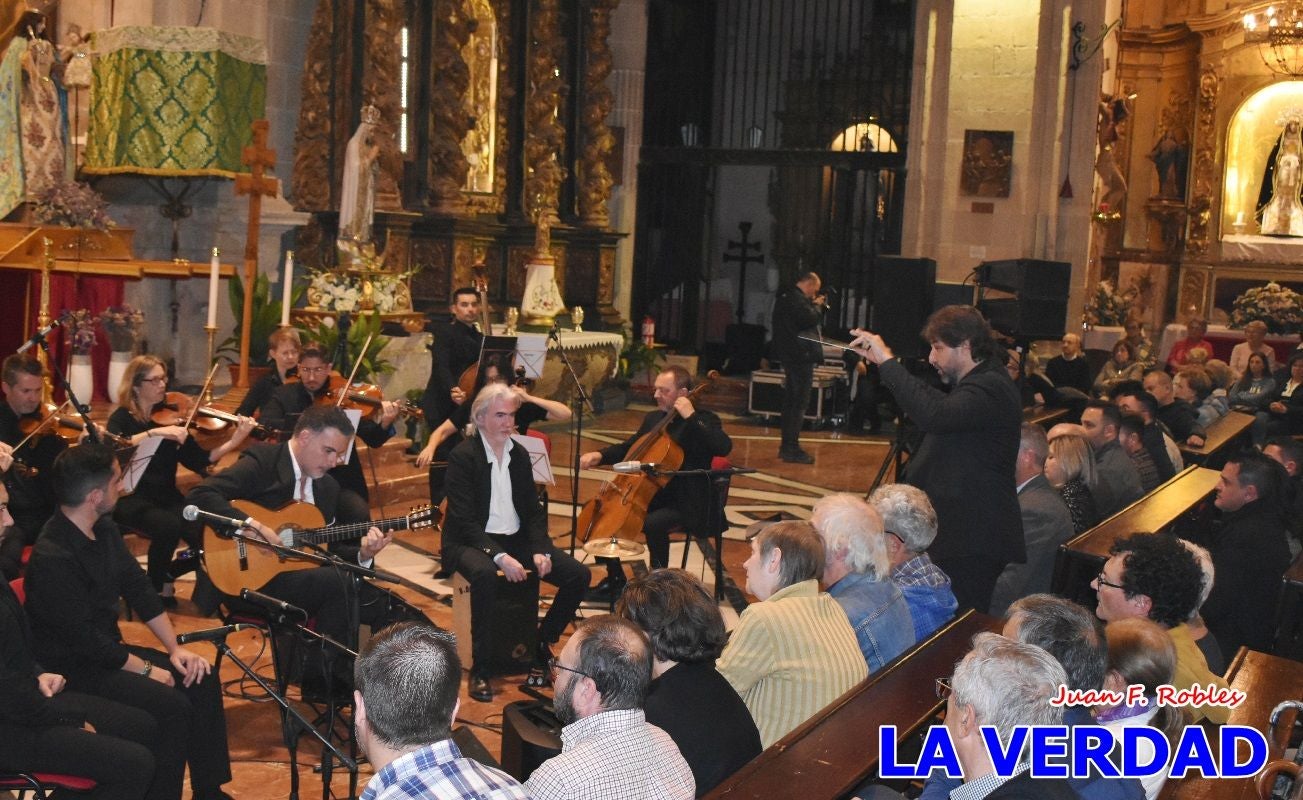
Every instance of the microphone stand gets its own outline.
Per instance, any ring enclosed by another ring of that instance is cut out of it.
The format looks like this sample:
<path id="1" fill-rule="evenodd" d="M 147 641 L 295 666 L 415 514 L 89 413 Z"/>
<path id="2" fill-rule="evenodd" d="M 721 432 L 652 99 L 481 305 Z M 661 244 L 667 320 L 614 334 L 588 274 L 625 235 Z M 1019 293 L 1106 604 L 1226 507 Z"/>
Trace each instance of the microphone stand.
<path id="1" fill-rule="evenodd" d="M 584 408 L 595 414 L 588 395 L 581 383 L 562 345 L 559 328 L 554 322 L 548 338 L 555 341 L 562 362 L 574 385 L 576 394 L 575 401 L 576 411 L 572 437 L 571 523 L 569 554 L 573 557 L 577 547 L 577 520 L 579 511 L 578 492 Z"/>
<path id="2" fill-rule="evenodd" d="M 722 469 L 697 469 L 661 470 L 651 465 L 644 465 L 643 469 L 650 475 L 658 477 L 691 476 L 700 476 L 706 479 L 714 495 L 711 499 L 708 517 L 709 532 L 715 543 L 715 598 L 717 602 L 723 600 L 724 571 L 722 557 L 722 549 L 724 522 L 722 518 L 724 511 L 723 504 L 719 502 L 734 475 L 757 473 L 757 469 L 742 467 L 730 467 Z M 689 542 L 685 542 L 685 547 L 689 546 Z"/>
<path id="3" fill-rule="evenodd" d="M 57 386 L 63 389 L 67 398 L 76 412 L 81 418 L 89 439 L 96 444 L 102 443 L 102 438 L 98 430 L 88 415 L 89 407 L 83 405 L 77 397 L 63 371 L 54 367 L 54 363 L 46 336 L 38 334 L 39 338 L 39 344 L 46 356 L 46 360 L 50 367 L 50 372 L 58 378 Z"/>

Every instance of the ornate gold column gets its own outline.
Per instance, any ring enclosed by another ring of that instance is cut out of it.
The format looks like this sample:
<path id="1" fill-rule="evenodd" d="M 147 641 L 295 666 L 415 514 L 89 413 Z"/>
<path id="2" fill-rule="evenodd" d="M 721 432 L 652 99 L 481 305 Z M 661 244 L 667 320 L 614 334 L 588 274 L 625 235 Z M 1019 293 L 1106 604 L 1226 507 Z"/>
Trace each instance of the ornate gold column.
<path id="1" fill-rule="evenodd" d="M 400 91 L 400 32 L 402 25 L 402 0 L 366 0 L 365 23 L 362 32 L 363 64 L 361 108 L 374 105 L 380 112 L 380 134 L 377 138 L 380 148 L 378 159 L 380 167 L 376 185 L 376 209 L 401 210 L 402 204 L 398 181 L 403 167 L 398 141 L 398 125 L 401 112 Z"/>
<path id="2" fill-rule="evenodd" d="M 559 0 L 535 0 L 528 65 L 528 85 L 525 108 L 526 120 L 524 150 L 526 171 L 524 200 L 526 215 L 537 224 L 543 219 L 547 225 L 556 220 L 560 186 L 564 176 L 564 169 L 558 159 L 565 142 L 565 130 L 557 118 L 557 104 L 566 86 L 558 74 L 559 52 L 565 44 L 560 32 Z"/>
<path id="3" fill-rule="evenodd" d="M 612 58 L 609 43 L 611 11 L 618 5 L 618 0 L 589 0 L 584 33 L 586 61 L 583 74 L 582 149 L 580 154 L 578 182 L 578 199 L 580 222 L 584 227 L 606 228 L 609 224 L 607 204 L 613 180 L 606 166 L 606 159 L 614 145 L 614 139 L 606 123 L 613 104 L 613 94 L 604 84 L 612 69 Z"/>
<path id="4" fill-rule="evenodd" d="M 436 0 L 434 7 L 432 56 L 430 68 L 433 79 L 430 97 L 430 150 L 427 175 L 430 188 L 429 204 L 436 212 L 452 215 L 460 214 L 467 207 L 461 190 L 466 181 L 469 165 L 462 147 L 462 142 L 470 128 L 463 100 L 470 84 L 469 70 L 461 52 L 470 37 L 467 18 L 458 0 Z"/>

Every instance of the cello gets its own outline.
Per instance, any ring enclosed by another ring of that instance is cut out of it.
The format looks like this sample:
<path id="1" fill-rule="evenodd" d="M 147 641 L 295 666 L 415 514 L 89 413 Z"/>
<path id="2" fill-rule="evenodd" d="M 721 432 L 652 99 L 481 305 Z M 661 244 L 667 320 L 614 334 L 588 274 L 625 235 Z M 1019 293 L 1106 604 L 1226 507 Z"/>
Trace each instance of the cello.
<path id="1" fill-rule="evenodd" d="M 457 382 L 457 387 L 464 393 L 467 403 L 473 398 L 477 389 L 481 385 L 480 370 L 483 358 L 485 341 L 492 333 L 488 295 L 487 267 L 483 262 L 473 266 L 472 285 L 478 297 L 480 306 L 480 324 L 482 336 L 479 355 L 474 363 L 463 371 Z"/>
<path id="2" fill-rule="evenodd" d="M 578 517 L 577 528 L 582 542 L 587 542 L 595 536 L 597 540 L 618 538 L 632 540 L 640 533 L 652 499 L 671 480 L 672 476 L 656 474 L 641 473 L 637 474 L 617 474 L 602 485 L 596 497 L 585 503 Z M 626 454 L 625 459 L 656 463 L 662 470 L 671 472 L 682 467 L 684 456 L 682 447 L 669 436 L 667 428 L 681 417 L 673 406 L 654 427 L 633 443 Z M 702 382 L 685 396 L 695 404 L 697 397 L 719 377 L 719 373 L 713 369 Z"/>

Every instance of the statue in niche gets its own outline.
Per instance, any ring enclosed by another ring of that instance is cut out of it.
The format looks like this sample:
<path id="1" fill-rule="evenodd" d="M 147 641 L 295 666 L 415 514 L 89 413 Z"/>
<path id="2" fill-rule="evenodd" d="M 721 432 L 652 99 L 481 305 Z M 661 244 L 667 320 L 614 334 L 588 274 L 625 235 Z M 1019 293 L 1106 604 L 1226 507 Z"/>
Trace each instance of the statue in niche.
<path id="1" fill-rule="evenodd" d="M 339 228 L 338 237 L 341 241 L 361 244 L 372 241 L 372 233 L 376 187 L 379 170 L 378 156 L 381 149 L 375 135 L 379 121 L 379 111 L 375 106 L 367 105 L 362 110 L 362 119 L 353 137 L 349 140 L 345 154 L 339 216 Z"/>
<path id="2" fill-rule="evenodd" d="M 1259 207 L 1260 232 L 1266 235 L 1291 236 L 1303 236 L 1303 205 L 1300 201 L 1300 192 L 1303 186 L 1303 113 L 1291 112 L 1283 118 L 1283 129 L 1269 157 L 1259 198 L 1270 190 L 1269 200 Z"/>
<path id="3" fill-rule="evenodd" d="M 1153 161 L 1158 175 L 1159 189 L 1157 196 L 1164 199 L 1184 200 L 1188 162 L 1188 145 L 1181 141 L 1171 127 L 1163 127 L 1158 140 L 1154 145 L 1147 157 Z"/>

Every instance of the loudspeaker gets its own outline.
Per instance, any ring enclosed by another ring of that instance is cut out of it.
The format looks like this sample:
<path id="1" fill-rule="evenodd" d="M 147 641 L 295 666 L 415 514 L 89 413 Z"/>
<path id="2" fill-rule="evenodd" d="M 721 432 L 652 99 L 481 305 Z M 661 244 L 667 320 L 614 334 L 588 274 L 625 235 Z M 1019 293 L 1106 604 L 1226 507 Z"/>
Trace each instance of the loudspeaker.
<path id="1" fill-rule="evenodd" d="M 1021 297 L 1008 299 L 985 299 L 979 302 L 978 308 L 994 329 L 1011 337 L 1025 339 L 1052 339 L 1061 338 L 1065 332 L 1066 300 L 1055 302 L 1040 298 Z"/>
<path id="2" fill-rule="evenodd" d="M 1015 298 L 982 299 L 978 307 L 994 329 L 1011 336 L 1030 339 L 1060 338 L 1064 333 L 1071 269 L 1070 263 L 1030 259 L 983 262 L 977 269 L 977 282 L 985 288 L 1016 294 Z"/>
<path id="3" fill-rule="evenodd" d="M 920 333 L 933 309 L 936 268 L 936 261 L 926 258 L 905 258 L 897 256 L 880 256 L 876 260 L 873 276 L 873 300 L 868 327 L 884 339 L 895 355 L 915 358 L 928 356 L 930 345 L 922 340 Z"/>
<path id="4" fill-rule="evenodd" d="M 561 752 L 562 746 L 560 735 L 563 725 L 557 717 L 551 704 L 543 701 L 517 701 L 507 705 L 503 711 L 502 770 L 522 782 L 528 779 L 534 770 L 545 761 Z"/>
<path id="5" fill-rule="evenodd" d="M 494 674 L 520 674 L 529 670 L 537 645 L 539 580 L 536 572 L 530 571 L 524 581 L 512 583 L 498 572 L 493 626 L 489 633 L 488 664 L 473 664 L 472 654 L 470 585 L 460 573 L 455 573 L 452 580 L 453 596 L 453 628 L 456 636 L 458 653 L 463 665 L 476 667 Z"/>
<path id="6" fill-rule="evenodd" d="M 469 726 L 464 725 L 452 729 L 452 739 L 464 757 L 470 758 L 486 766 L 501 769 L 501 765 L 491 754 Z"/>

